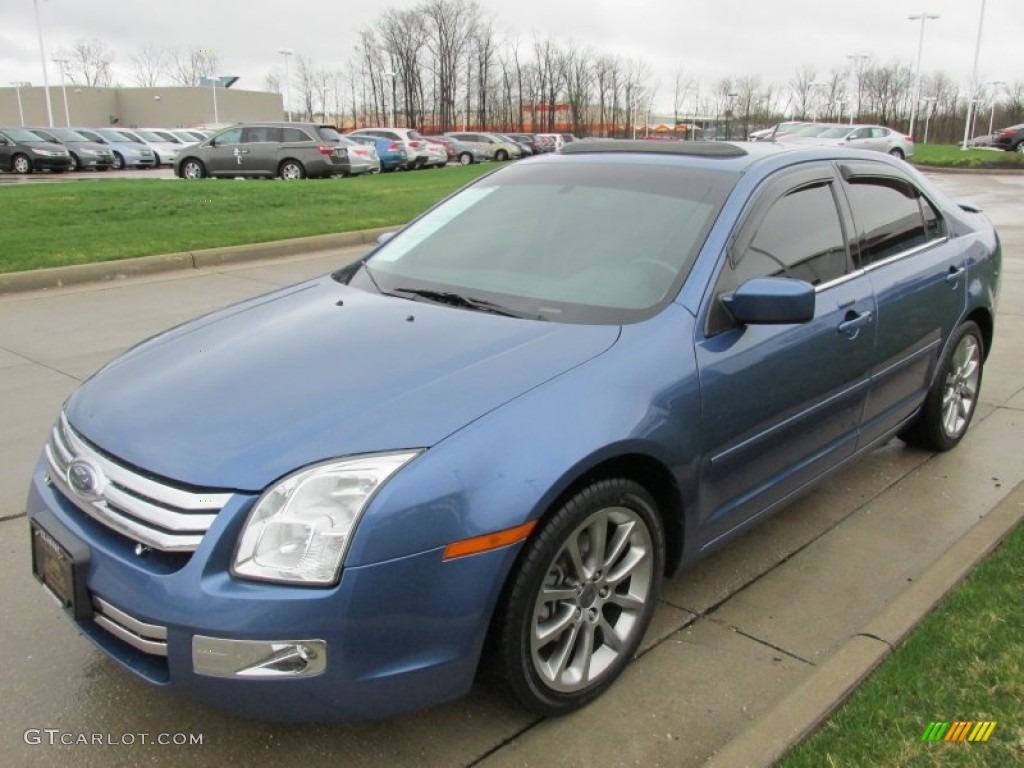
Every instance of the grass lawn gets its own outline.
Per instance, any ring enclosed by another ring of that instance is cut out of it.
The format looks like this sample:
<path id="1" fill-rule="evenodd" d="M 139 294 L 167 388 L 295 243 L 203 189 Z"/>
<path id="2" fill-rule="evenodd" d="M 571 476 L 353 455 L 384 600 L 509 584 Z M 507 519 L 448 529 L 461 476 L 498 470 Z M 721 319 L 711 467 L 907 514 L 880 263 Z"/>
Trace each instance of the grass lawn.
<path id="1" fill-rule="evenodd" d="M 939 166 L 959 168 L 994 169 L 1007 168 L 1024 169 L 1024 154 L 990 149 L 975 149 L 961 150 L 960 145 L 915 144 L 915 153 L 910 159 L 913 164 L 925 166 Z"/>
<path id="2" fill-rule="evenodd" d="M 827 723 L 779 764 L 783 768 L 863 768 L 867 766 L 942 766 L 999 767 L 1024 765 L 1024 527 L 1018 527 L 995 553 L 932 613 Z M 997 723 L 987 742 L 920 741 L 930 722 L 993 721 Z"/>
<path id="3" fill-rule="evenodd" d="M 0 273 L 265 241 L 402 224 L 474 178 L 497 167 L 494 163 L 470 166 L 386 174 L 356 178 L 283 182 L 276 180 L 244 180 L 114 179 L 0 185 L 0 207 L 3 211 L 3 246 L 0 250 Z"/>

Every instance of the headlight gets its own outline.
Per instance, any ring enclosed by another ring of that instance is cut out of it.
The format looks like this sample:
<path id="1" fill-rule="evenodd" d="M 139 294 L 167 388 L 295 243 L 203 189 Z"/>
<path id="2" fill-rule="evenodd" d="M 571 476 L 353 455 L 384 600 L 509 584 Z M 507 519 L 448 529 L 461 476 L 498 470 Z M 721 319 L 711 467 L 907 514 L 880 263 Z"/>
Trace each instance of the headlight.
<path id="1" fill-rule="evenodd" d="M 298 472 L 285 478 L 269 489 L 260 497 L 249 516 L 239 541 L 231 572 L 240 578 L 311 585 L 332 585 L 337 581 L 341 565 L 357 521 L 371 498 L 389 477 L 417 455 L 418 451 L 363 456 L 321 464 Z"/>

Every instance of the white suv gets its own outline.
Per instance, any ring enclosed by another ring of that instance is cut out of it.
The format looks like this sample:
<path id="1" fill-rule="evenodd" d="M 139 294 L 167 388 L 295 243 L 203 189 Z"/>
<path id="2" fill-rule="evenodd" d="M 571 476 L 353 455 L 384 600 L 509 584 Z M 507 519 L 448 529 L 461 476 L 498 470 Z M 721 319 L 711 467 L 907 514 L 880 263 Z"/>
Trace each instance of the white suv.
<path id="1" fill-rule="evenodd" d="M 428 142 L 416 130 L 408 128 L 382 127 L 369 127 L 352 131 L 350 135 L 371 136 L 388 139 L 400 143 L 406 148 L 407 158 L 405 169 L 416 169 L 435 162 L 428 149 Z"/>

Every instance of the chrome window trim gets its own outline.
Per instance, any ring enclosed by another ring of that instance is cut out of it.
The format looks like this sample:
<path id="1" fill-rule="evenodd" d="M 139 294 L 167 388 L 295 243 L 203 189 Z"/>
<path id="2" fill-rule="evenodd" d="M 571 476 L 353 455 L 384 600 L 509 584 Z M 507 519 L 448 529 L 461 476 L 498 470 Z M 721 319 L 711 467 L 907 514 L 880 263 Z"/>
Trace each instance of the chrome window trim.
<path id="1" fill-rule="evenodd" d="M 913 248 L 901 252 L 872 263 L 862 268 L 865 272 L 870 272 L 878 268 L 885 266 L 898 260 L 905 259 L 938 245 L 944 244 L 949 241 L 948 235 L 943 237 L 934 239 Z"/>

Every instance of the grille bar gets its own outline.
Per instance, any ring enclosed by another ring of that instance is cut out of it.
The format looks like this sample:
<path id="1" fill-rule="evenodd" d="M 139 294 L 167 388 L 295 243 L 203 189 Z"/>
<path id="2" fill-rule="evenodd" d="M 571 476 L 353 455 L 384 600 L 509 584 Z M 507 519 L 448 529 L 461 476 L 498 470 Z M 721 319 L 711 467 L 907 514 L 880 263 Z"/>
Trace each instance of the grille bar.
<path id="1" fill-rule="evenodd" d="M 167 657 L 167 627 L 142 622 L 100 598 L 94 595 L 94 621 L 109 632 L 138 650 L 153 655 Z"/>
<path id="2" fill-rule="evenodd" d="M 139 543 L 165 552 L 191 552 L 195 550 L 219 511 L 231 498 L 231 493 L 193 491 L 163 483 L 142 475 L 100 454 L 75 432 L 62 412 L 44 449 L 49 479 L 67 498 L 87 515 L 98 522 Z M 83 460 L 101 473 L 105 479 L 92 499 L 77 492 L 70 484 L 68 470 L 75 460 Z"/>

